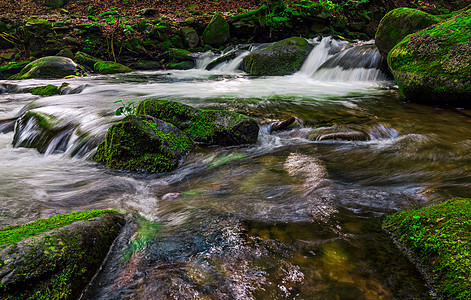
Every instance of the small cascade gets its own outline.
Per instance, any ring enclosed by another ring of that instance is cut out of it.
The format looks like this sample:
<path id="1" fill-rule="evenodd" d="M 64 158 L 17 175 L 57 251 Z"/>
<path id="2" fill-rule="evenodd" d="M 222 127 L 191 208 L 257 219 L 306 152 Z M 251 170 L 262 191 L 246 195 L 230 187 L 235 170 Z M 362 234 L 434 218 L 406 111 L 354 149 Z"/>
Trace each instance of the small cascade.
<path id="1" fill-rule="evenodd" d="M 381 64 L 382 60 L 381 56 L 375 46 L 367 43 L 366 45 L 356 46 L 333 55 L 320 65 L 317 70 L 313 73 L 312 77 L 317 80 L 330 81 L 373 81 L 384 80 L 385 76 L 379 68 Z"/>
<path id="2" fill-rule="evenodd" d="M 219 55 L 214 54 L 212 51 L 208 51 L 201 54 L 196 60 L 196 69 L 216 70 L 220 72 L 229 73 L 233 72 L 239 69 L 241 63 L 244 57 L 251 53 L 264 49 L 268 47 L 274 43 L 265 43 L 263 44 L 247 44 L 239 45 L 233 48 L 229 48 L 225 50 Z"/>
<path id="3" fill-rule="evenodd" d="M 299 73 L 309 75 L 307 76 L 312 76 L 318 69 L 328 58 L 342 50 L 347 47 L 348 43 L 344 41 L 336 40 L 331 37 L 325 37 L 320 39 L 320 43 L 315 46 L 306 59 L 299 72 Z M 316 39 L 310 42 L 315 43 Z"/>
<path id="4" fill-rule="evenodd" d="M 371 140 L 372 140 L 393 139 L 398 137 L 400 135 L 399 131 L 394 128 L 384 124 L 376 124 L 378 125 L 371 126 L 367 132 Z"/>
<path id="5" fill-rule="evenodd" d="M 213 70 L 219 71 L 227 73 L 233 72 L 239 68 L 241 64 L 244 57 L 251 53 L 250 51 L 245 51 L 240 54 L 234 59 L 229 61 L 223 62 L 214 67 Z"/>
<path id="6" fill-rule="evenodd" d="M 208 65 L 210 63 L 215 59 L 218 57 L 218 56 L 211 51 L 208 51 L 203 53 L 196 59 L 195 66 L 196 69 L 205 69 Z"/>
<path id="7" fill-rule="evenodd" d="M 12 144 L 15 147 L 35 148 L 41 153 L 48 155 L 56 153 L 62 153 L 67 150 L 69 142 L 77 127 L 77 125 L 61 121 L 52 116 L 34 111 L 29 111 L 17 120 Z"/>

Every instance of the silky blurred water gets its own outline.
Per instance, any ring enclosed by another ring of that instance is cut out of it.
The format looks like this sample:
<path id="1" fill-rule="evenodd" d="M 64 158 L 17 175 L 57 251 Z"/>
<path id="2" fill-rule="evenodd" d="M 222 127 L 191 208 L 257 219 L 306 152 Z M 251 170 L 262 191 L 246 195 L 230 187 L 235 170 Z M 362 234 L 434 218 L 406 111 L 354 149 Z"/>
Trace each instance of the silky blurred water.
<path id="1" fill-rule="evenodd" d="M 14 88 L 0 95 L 0 120 L 12 118 L 30 110 L 51 114 L 64 124 L 74 124 L 75 131 L 64 151 L 40 155 L 35 148 L 12 147 L 13 132 L 0 134 L 0 226 L 17 224 L 76 210 L 107 208 L 122 209 L 135 215 L 123 231 L 101 272 L 85 294 L 84 299 L 426 299 L 429 291 L 420 274 L 381 229 L 381 218 L 386 213 L 441 201 L 453 196 L 469 196 L 471 184 L 471 142 L 470 111 L 461 109 L 442 109 L 403 102 L 396 88 L 382 77 L 339 81 L 322 80 L 305 72 L 279 77 L 251 77 L 238 70 L 229 71 L 196 69 L 185 71 L 136 72 L 132 74 L 56 80 L 5 81 L 0 84 L 13 84 Z M 114 116 L 115 100 L 140 101 L 151 97 L 172 100 L 202 108 L 226 109 L 253 116 L 261 126 L 258 144 L 231 148 L 200 147 L 190 154 L 177 170 L 164 174 L 132 173 L 109 169 L 90 160 L 97 142 L 103 138 L 109 126 L 121 118 Z M 25 92 L 30 87 L 47 84 L 59 85 L 66 81 L 75 93 L 41 98 Z M 271 132 L 269 124 L 296 116 L 296 124 L 282 131 Z M 85 135 L 93 146 L 76 150 Z M 129 254 L 129 245 L 141 241 L 142 245 Z M 362 137 L 352 141 L 341 137 L 353 135 Z"/>

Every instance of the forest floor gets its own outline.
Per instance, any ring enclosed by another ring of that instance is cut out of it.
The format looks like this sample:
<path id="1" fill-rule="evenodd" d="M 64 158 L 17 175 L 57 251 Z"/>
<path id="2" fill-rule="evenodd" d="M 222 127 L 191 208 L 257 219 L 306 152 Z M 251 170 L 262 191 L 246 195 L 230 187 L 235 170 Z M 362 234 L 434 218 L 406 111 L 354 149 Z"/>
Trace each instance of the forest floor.
<path id="1" fill-rule="evenodd" d="M 82 17 L 89 15 L 91 10 L 98 14 L 102 13 L 114 8 L 118 8 L 121 14 L 129 16 L 134 15 L 141 9 L 150 8 L 156 9 L 160 15 L 164 15 L 177 22 L 182 21 L 192 15 L 192 11 L 200 11 L 203 13 L 211 13 L 220 12 L 227 16 L 238 14 L 242 11 L 257 9 L 265 1 L 261 0 L 188 0 L 70 0 L 67 4 L 61 7 L 71 14 Z M 5 14 L 14 14 L 20 16 L 49 15 L 54 15 L 59 13 L 61 9 L 50 9 L 43 4 L 45 0 L 0 0 L 0 15 Z M 452 11 L 462 8 L 467 4 L 469 4 L 469 0 L 458 0 L 454 1 L 432 0 L 413 1 L 399 0 L 380 0 L 368 2 L 368 9 L 375 10 L 375 8 L 393 7 L 408 7 L 419 5 L 423 10 L 430 11 L 437 7 L 447 7 Z M 291 0 L 284 2 L 294 5 L 301 0 Z M 332 1 L 335 2 L 350 2 L 354 3 L 359 1 L 348 0 L 350 1 Z"/>

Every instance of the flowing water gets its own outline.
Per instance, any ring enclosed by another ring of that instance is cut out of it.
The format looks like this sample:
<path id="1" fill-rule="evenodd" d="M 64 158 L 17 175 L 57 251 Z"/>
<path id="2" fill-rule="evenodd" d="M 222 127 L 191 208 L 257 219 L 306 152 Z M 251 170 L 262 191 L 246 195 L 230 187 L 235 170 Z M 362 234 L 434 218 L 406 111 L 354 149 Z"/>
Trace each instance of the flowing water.
<path id="1" fill-rule="evenodd" d="M 397 90 L 378 69 L 379 55 L 370 45 L 355 45 L 324 38 L 311 40 L 313 49 L 300 72 L 289 76 L 269 77 L 249 77 L 237 68 L 245 54 L 268 45 L 234 47 L 235 58 L 221 63 L 209 71 L 204 69 L 216 56 L 205 53 L 197 62 L 198 69 L 183 71 L 136 72 L 132 74 L 57 80 L 4 81 L 0 86 L 0 121 L 0 146 L 0 226 L 16 224 L 76 210 L 107 208 L 123 209 L 134 213 L 115 244 L 100 272 L 84 294 L 84 299 L 426 299 L 430 292 L 421 275 L 381 229 L 382 216 L 392 211 L 430 204 L 454 196 L 469 196 L 471 184 L 471 112 L 461 109 L 442 109 L 403 102 Z M 261 128 L 257 145 L 230 148 L 202 147 L 191 153 L 177 170 L 164 174 L 139 174 L 108 169 L 89 159 L 111 124 L 120 119 L 113 114 L 117 107 L 116 100 L 140 101 L 152 97 L 177 101 L 202 108 L 233 110 L 255 117 Z M 55 134 L 41 153 L 28 147 L 39 134 L 34 123 L 17 121 L 15 132 L 10 132 L 14 119 L 29 110 L 47 113 L 58 118 Z M 27 88 L 51 83 L 57 85 L 68 82 L 68 95 L 38 97 L 25 92 Z M 271 130 L 270 123 L 296 117 L 296 123 L 281 131 Z"/>

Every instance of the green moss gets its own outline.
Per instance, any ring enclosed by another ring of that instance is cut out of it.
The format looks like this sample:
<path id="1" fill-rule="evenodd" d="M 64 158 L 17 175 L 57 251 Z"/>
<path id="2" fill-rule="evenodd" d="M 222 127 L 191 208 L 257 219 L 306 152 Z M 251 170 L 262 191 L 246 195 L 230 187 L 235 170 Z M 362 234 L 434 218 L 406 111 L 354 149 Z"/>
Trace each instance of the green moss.
<path id="1" fill-rule="evenodd" d="M 178 134 L 178 130 L 173 127 L 173 125 L 166 124 L 167 127 L 164 132 L 157 124 L 155 119 L 146 120 L 144 117 L 140 119 L 133 116 L 129 116 L 122 121 L 111 126 L 107 133 L 105 140 L 99 144 L 94 160 L 105 163 L 109 167 L 118 169 L 141 170 L 152 172 L 166 172 L 174 169 L 178 166 L 179 160 L 191 149 L 192 143 L 184 133 Z"/>
<path id="2" fill-rule="evenodd" d="M 221 45 L 229 39 L 230 39 L 230 35 L 229 26 L 225 19 L 219 14 L 215 14 L 212 19 L 208 25 L 203 32 L 202 37 L 205 43 L 210 45 L 215 46 Z"/>
<path id="3" fill-rule="evenodd" d="M 19 62 L 19 63 L 12 62 L 6 65 L 2 66 L 0 66 L 0 79 L 4 79 L 16 74 L 20 73 L 20 72 L 24 67 L 30 63 L 29 59 L 28 61 Z"/>
<path id="4" fill-rule="evenodd" d="M 308 49 L 308 42 L 302 38 L 287 38 L 289 39 L 282 40 L 267 48 L 256 52 L 244 57 L 243 61 L 244 71 L 252 75 L 261 76 L 278 76 L 291 74 L 300 69 L 307 55 Z"/>
<path id="5" fill-rule="evenodd" d="M 454 198 L 440 205 L 414 210 L 399 212 L 387 218 L 384 224 L 384 228 L 392 233 L 394 238 L 409 249 L 436 282 L 436 291 L 440 299 L 471 299 L 471 199 Z"/>
<path id="6" fill-rule="evenodd" d="M 73 212 L 68 214 L 55 216 L 47 219 L 43 219 L 33 222 L 21 225 L 10 226 L 2 228 L 0 228 L 0 247 L 4 248 L 10 245 L 13 245 L 20 241 L 30 237 L 35 236 L 48 231 L 65 226 L 80 220 L 85 220 L 103 215 L 109 213 L 118 213 L 118 211 L 107 209 L 105 210 L 97 210 Z"/>
<path id="7" fill-rule="evenodd" d="M 96 63 L 103 60 L 79 51 L 75 54 L 74 59 L 75 62 L 92 69 L 94 68 L 95 63 Z"/>
<path id="8" fill-rule="evenodd" d="M 386 57 L 390 50 L 406 36 L 409 34 L 419 31 L 442 20 L 442 17 L 429 14 L 425 12 L 410 8 L 398 8 L 391 11 L 383 17 L 378 27 L 375 38 L 375 42 L 381 54 Z"/>
<path id="9" fill-rule="evenodd" d="M 47 85 L 33 88 L 30 90 L 30 93 L 34 95 L 49 96 L 56 95 L 60 93 L 59 88 L 51 84 Z"/>
<path id="10" fill-rule="evenodd" d="M 47 130 L 48 130 L 54 127 L 58 122 L 57 118 L 51 115 L 45 113 L 34 111 L 28 111 L 23 118 L 28 120 L 32 118 L 36 120 L 36 122 L 42 129 Z"/>
<path id="11" fill-rule="evenodd" d="M 95 71 L 99 73 L 104 75 L 109 74 L 124 73 L 130 72 L 134 71 L 130 68 L 119 63 L 118 63 L 111 61 L 99 61 L 94 64 L 94 67 Z"/>
<path id="12" fill-rule="evenodd" d="M 471 30 L 471 15 L 469 11 L 406 37 L 391 50 L 388 56 L 388 63 L 390 67 L 402 93 L 408 98 L 419 101 L 445 101 L 449 99 L 465 100 L 471 96 Z"/>
<path id="13" fill-rule="evenodd" d="M 136 110 L 136 115 L 148 115 L 174 125 L 188 135 L 194 141 L 198 143 L 217 145 L 227 145 L 248 144 L 256 142 L 258 131 L 258 127 L 254 119 L 235 112 L 214 110 L 202 110 L 194 108 L 190 106 L 170 101 L 155 99 L 147 99 L 139 104 Z M 257 128 L 257 133 L 252 132 L 253 128 Z"/>
<path id="14" fill-rule="evenodd" d="M 10 274 L 3 277 L 0 286 L 0 299 L 75 299 L 79 297 L 81 292 L 96 272 L 107 253 L 111 244 L 119 232 L 120 226 L 124 224 L 123 218 L 117 215 L 115 210 L 97 210 L 91 211 L 76 212 L 17 226 L 10 226 L 0 230 L 2 243 L 8 243 L 8 247 L 1 252 L 1 256 L 6 259 L 0 266 L 0 274 Z M 89 222 L 77 222 L 87 220 Z"/>

